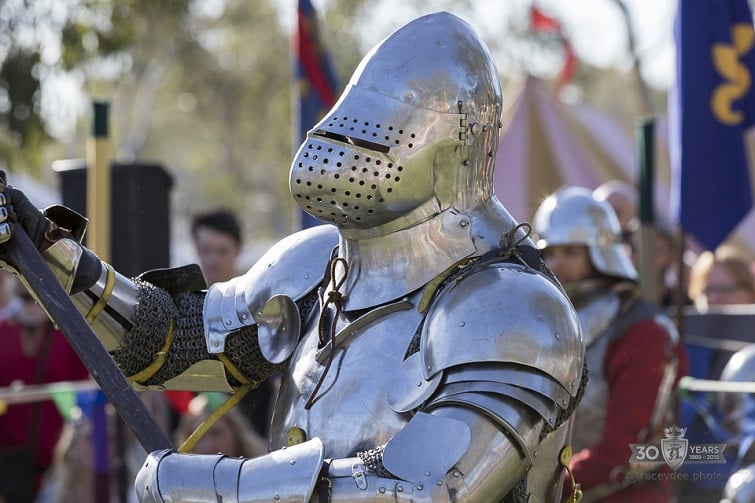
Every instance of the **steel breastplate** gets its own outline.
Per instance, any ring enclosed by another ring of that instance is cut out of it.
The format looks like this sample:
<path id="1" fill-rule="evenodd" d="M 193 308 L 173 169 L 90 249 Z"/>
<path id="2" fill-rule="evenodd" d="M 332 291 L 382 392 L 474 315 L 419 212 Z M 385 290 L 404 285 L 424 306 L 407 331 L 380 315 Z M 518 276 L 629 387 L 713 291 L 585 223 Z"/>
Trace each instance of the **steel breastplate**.
<path id="1" fill-rule="evenodd" d="M 383 445 L 405 426 L 410 417 L 410 413 L 398 413 L 391 408 L 386 398 L 391 386 L 391 378 L 400 367 L 407 349 L 424 315 L 416 310 L 416 293 L 414 297 L 371 310 L 358 316 L 341 315 L 336 326 L 338 340 L 332 362 L 311 408 L 304 408 L 327 364 L 327 349 L 318 351 L 318 333 L 316 316 L 307 324 L 302 339 L 291 360 L 291 366 L 282 381 L 271 430 L 271 448 L 280 449 L 290 443 L 289 436 L 298 434 L 305 440 L 318 437 L 324 442 L 326 458 L 344 458 L 354 456 L 357 452 Z"/>

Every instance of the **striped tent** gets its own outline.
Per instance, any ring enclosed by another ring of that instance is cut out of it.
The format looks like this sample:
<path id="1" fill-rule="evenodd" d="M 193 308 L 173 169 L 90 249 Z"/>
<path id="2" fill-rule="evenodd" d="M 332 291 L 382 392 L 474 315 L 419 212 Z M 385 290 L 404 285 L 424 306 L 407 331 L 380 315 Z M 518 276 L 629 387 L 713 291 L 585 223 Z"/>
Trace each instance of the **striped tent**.
<path id="1" fill-rule="evenodd" d="M 518 221 L 530 221 L 541 200 L 559 187 L 567 184 L 594 188 L 608 180 L 619 179 L 636 186 L 638 174 L 637 154 L 633 132 L 605 113 L 584 105 L 567 105 L 556 99 L 546 84 L 537 78 L 531 77 L 504 92 L 505 101 L 511 104 L 504 110 L 501 141 L 496 158 L 494 185 L 497 196 Z M 665 118 L 658 118 L 655 130 L 655 161 L 654 205 L 658 215 L 668 219 L 670 175 Z M 755 211 L 751 211 L 728 241 L 743 246 L 755 252 Z M 755 141 L 751 141 L 751 154 L 755 156 Z"/>

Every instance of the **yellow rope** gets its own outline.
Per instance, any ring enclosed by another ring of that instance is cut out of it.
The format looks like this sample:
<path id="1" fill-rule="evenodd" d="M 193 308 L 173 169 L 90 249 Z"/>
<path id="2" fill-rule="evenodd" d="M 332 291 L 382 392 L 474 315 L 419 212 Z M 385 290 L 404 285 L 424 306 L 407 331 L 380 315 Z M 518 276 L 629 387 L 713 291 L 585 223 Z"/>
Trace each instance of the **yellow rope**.
<path id="1" fill-rule="evenodd" d="M 107 304 L 112 294 L 115 284 L 115 273 L 112 267 L 108 264 L 104 264 L 107 270 L 106 284 L 102 295 L 98 301 L 93 305 L 85 317 L 86 321 L 91 325 Z"/>
<path id="2" fill-rule="evenodd" d="M 174 331 L 176 322 L 175 318 L 172 318 L 170 324 L 167 338 L 165 344 L 157 354 L 153 363 L 136 374 L 130 376 L 127 380 L 132 383 L 142 384 L 149 380 L 164 364 L 168 351 L 174 339 Z"/>
<path id="3" fill-rule="evenodd" d="M 248 392 L 260 383 L 252 381 L 243 374 L 224 353 L 219 353 L 217 356 L 234 378 L 242 384 L 226 401 L 208 416 L 183 443 L 177 451 L 184 454 L 192 451 L 199 440 L 219 419 L 236 405 Z"/>
<path id="4" fill-rule="evenodd" d="M 230 410 L 245 396 L 248 391 L 254 387 L 254 383 L 247 383 L 240 387 L 206 419 L 202 422 L 186 440 L 182 444 L 177 451 L 180 453 L 188 453 L 192 451 L 199 440 L 218 420 Z"/>
<path id="5" fill-rule="evenodd" d="M 224 353 L 218 353 L 217 356 L 219 360 L 223 363 L 226 368 L 236 380 L 243 384 L 258 384 L 251 381 L 242 373 Z"/>

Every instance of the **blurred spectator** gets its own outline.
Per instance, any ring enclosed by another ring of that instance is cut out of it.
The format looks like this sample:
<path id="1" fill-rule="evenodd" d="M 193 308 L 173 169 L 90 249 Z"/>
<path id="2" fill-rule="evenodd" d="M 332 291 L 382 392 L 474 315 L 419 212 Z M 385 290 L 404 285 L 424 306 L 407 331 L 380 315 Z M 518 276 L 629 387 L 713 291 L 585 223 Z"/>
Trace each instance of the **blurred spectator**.
<path id="1" fill-rule="evenodd" d="M 99 503 L 103 501 L 103 496 L 97 494 L 96 480 L 97 470 L 95 463 L 95 445 L 94 422 L 91 416 L 85 413 L 78 407 L 65 424 L 59 439 L 55 447 L 53 463 L 46 474 L 36 503 Z M 106 410 L 108 443 L 104 448 L 107 452 L 111 469 L 106 475 L 109 485 L 107 500 L 114 503 L 120 500 L 114 468 L 118 463 L 119 459 L 115 437 L 116 430 L 115 423 L 117 418 L 112 408 L 108 406 Z"/>
<path id="2" fill-rule="evenodd" d="M 15 294 L 15 289 L 14 287 L 16 280 L 12 273 L 4 270 L 0 270 L 0 321 L 8 319 L 12 317 L 19 312 L 22 306 L 21 300 Z"/>
<path id="3" fill-rule="evenodd" d="M 588 189 L 578 187 L 562 187 L 544 201 L 537 210 L 533 222 L 544 261 L 563 285 L 577 311 L 583 332 L 589 378 L 583 398 L 575 413 L 572 440 L 575 452 L 570 464 L 575 481 L 581 485 L 587 501 L 614 502 L 671 502 L 672 485 L 657 473 L 669 470 L 667 465 L 630 464 L 631 444 L 658 443 L 665 428 L 673 425 L 673 408 L 670 398 L 674 384 L 686 371 L 686 357 L 673 324 L 658 306 L 640 298 L 637 273 L 621 235 L 621 228 L 615 212 L 607 202 L 598 200 Z"/>
<path id="4" fill-rule="evenodd" d="M 217 282 L 224 282 L 238 276 L 237 261 L 241 253 L 243 242 L 241 227 L 235 214 L 225 209 L 219 209 L 213 211 L 196 215 L 192 220 L 191 228 L 200 266 L 209 286 Z M 266 438 L 269 432 L 273 408 L 279 385 L 278 380 L 272 378 L 262 382 L 257 388 L 251 389 L 238 405 L 241 411 L 259 434 Z"/>
<path id="5" fill-rule="evenodd" d="M 692 265 L 688 292 L 698 312 L 696 316 L 708 316 L 714 306 L 752 304 L 755 300 L 752 275 L 749 269 L 749 262 L 740 250 L 725 245 L 714 252 L 706 251 L 699 255 Z M 707 444 L 729 442 L 732 433 L 724 427 L 726 420 L 720 416 L 721 409 L 717 406 L 718 394 L 703 392 L 682 394 L 681 416 L 687 431 L 687 437 L 690 444 Z M 726 452 L 727 464 L 709 464 L 684 466 L 680 469 L 690 475 L 704 475 L 696 480 L 678 486 L 681 502 L 702 503 L 719 500 L 736 454 L 735 450 Z M 730 362 L 731 354 L 725 346 L 715 347 L 708 343 L 697 343 L 688 340 L 687 345 L 691 360 L 690 376 L 702 379 L 719 379 L 722 375 L 722 368 Z M 710 335 L 713 339 L 721 337 L 725 343 L 725 332 L 717 331 Z"/>
<path id="6" fill-rule="evenodd" d="M 46 314 L 16 279 L 14 290 L 22 303 L 21 308 L 12 318 L 0 322 L 0 339 L 2 346 L 0 353 L 0 386 L 16 386 L 88 379 L 89 373 L 61 332 L 55 329 Z M 4 497 L 7 503 L 32 501 L 32 494 L 36 493 L 42 476 L 51 463 L 53 450 L 58 440 L 64 420 L 51 400 L 28 403 L 11 404 L 0 418 L 0 498 Z"/>
<path id="7" fill-rule="evenodd" d="M 208 285 L 218 282 L 225 282 L 238 275 L 236 263 L 240 255 L 243 243 L 240 225 L 235 215 L 228 210 L 220 209 L 213 211 L 196 215 L 192 220 L 191 230 L 200 266 Z"/>
<path id="8" fill-rule="evenodd" d="M 231 457 L 244 457 L 251 458 L 260 456 L 268 452 L 266 441 L 255 431 L 241 412 L 235 406 L 221 417 L 203 434 L 190 451 L 196 454 L 212 454 L 221 453 Z M 180 447 L 183 443 L 215 410 L 219 403 L 225 399 L 224 395 L 216 393 L 201 393 L 192 400 L 189 407 L 189 412 L 182 417 L 175 434 L 176 447 Z"/>
<path id="9" fill-rule="evenodd" d="M 680 256 L 679 249 L 680 242 L 671 224 L 663 218 L 656 216 L 654 225 L 655 233 L 655 246 L 653 251 L 654 263 L 658 277 L 659 297 L 659 304 L 666 309 L 678 306 L 691 305 L 692 302 L 687 293 L 687 288 L 679 285 L 679 260 Z M 641 244 L 639 240 L 640 233 L 635 231 L 632 234 L 632 250 L 635 267 L 639 267 L 639 260 L 638 251 Z M 689 270 L 682 273 L 685 285 L 689 284 Z"/>
<path id="10" fill-rule="evenodd" d="M 618 179 L 614 179 L 606 182 L 597 187 L 593 192 L 594 197 L 599 201 L 604 201 L 611 205 L 615 212 L 618 218 L 623 240 L 630 243 L 632 234 L 637 227 L 637 208 L 638 200 L 637 189 L 628 183 Z"/>
<path id="11" fill-rule="evenodd" d="M 709 306 L 716 305 L 751 304 L 755 303 L 755 282 L 750 267 L 750 262 L 734 249 L 723 247 L 715 252 L 705 251 L 697 259 L 693 266 L 690 274 L 689 295 L 698 310 L 702 312 L 706 311 Z"/>

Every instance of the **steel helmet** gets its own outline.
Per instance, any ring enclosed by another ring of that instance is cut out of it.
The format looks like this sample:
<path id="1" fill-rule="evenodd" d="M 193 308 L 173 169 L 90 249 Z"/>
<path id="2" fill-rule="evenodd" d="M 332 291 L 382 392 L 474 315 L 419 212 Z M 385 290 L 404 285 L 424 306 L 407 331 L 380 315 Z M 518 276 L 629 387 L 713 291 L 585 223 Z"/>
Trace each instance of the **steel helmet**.
<path id="1" fill-rule="evenodd" d="M 371 229 L 391 222 L 385 233 L 410 227 L 450 208 L 463 212 L 491 199 L 493 166 L 498 145 L 502 99 L 499 77 L 489 50 L 468 23 L 446 11 L 419 17 L 396 31 L 364 57 L 336 105 L 309 133 L 293 160 L 289 184 L 293 198 L 304 210 L 318 219 L 351 229 Z"/>
<path id="2" fill-rule="evenodd" d="M 734 472 L 729 478 L 725 486 L 723 494 L 723 498 L 719 503 L 752 503 L 755 499 L 755 465 L 750 465 Z"/>
<path id="3" fill-rule="evenodd" d="M 540 249 L 555 245 L 584 245 L 588 248 L 590 260 L 597 271 L 608 276 L 637 280 L 638 274 L 625 245 L 622 241 L 620 224 L 614 210 L 607 202 L 597 200 L 589 189 L 573 186 L 567 186 L 559 189 L 545 199 L 538 208 L 533 220 L 533 229 L 540 239 L 536 242 Z"/>
<path id="4" fill-rule="evenodd" d="M 718 396 L 717 403 L 718 407 L 723 417 L 724 426 L 734 435 L 749 434 L 755 434 L 755 394 L 745 393 L 722 393 Z M 755 382 L 755 343 L 735 352 L 726 364 L 719 379 L 725 382 Z"/>

